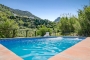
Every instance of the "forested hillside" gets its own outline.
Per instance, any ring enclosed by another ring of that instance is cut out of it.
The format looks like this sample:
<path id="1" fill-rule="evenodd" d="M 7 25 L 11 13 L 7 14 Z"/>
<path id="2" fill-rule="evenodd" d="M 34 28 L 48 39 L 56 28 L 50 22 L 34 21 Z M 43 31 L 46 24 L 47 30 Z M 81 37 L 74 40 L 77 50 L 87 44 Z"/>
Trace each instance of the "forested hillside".
<path id="1" fill-rule="evenodd" d="M 46 19 L 42 19 L 38 17 L 27 11 L 17 10 L 19 9 L 13 9 L 9 7 L 5 6 L 1 4 L 0 5 L 0 14 L 4 15 L 2 14 L 6 15 L 5 18 L 7 17 L 7 19 L 14 20 L 18 25 L 20 29 L 25 28 L 38 28 L 42 26 L 43 25 L 47 27 L 48 27 L 52 28 L 54 23 Z M 3 17 L 3 16 L 2 15 L 2 17 Z"/>
<path id="2" fill-rule="evenodd" d="M 57 23 L 53 22 L 50 21 L 46 19 L 42 19 L 38 17 L 27 11 L 24 11 L 10 8 L 1 4 L 0 5 L 0 37 L 2 38 L 4 38 L 8 37 L 6 38 L 13 37 L 23 37 L 27 36 L 29 37 L 36 36 L 36 35 L 39 36 L 43 36 L 46 32 L 50 32 L 50 35 L 53 36 L 61 36 L 65 35 L 72 36 L 90 36 L 90 6 L 84 6 L 82 10 L 80 8 L 77 13 L 78 13 L 78 17 L 73 16 L 69 17 L 62 17 L 58 18 L 58 22 Z M 26 31 L 24 31 L 19 29 L 23 29 Z M 29 36 L 27 35 L 31 35 Z"/>
<path id="3" fill-rule="evenodd" d="M 27 29 L 32 31 L 30 31 L 31 33 L 30 32 L 31 36 L 30 34 L 31 38 L 34 34 L 35 36 L 34 31 L 35 30 L 37 30 L 38 32 L 37 31 L 37 35 L 39 31 L 39 33 L 40 36 L 41 34 L 41 32 L 39 30 L 44 27 L 46 27 L 45 31 L 46 29 L 45 33 L 46 31 L 50 31 L 53 27 L 54 29 L 55 24 L 56 25 L 55 23 L 50 21 L 46 19 L 42 19 L 38 17 L 27 11 L 17 10 L 19 9 L 13 9 L 4 5 L 0 4 L 0 37 L 4 38 L 7 37 L 7 38 L 10 37 L 21 36 L 25 37 L 26 33 L 25 32 Z M 19 31 L 21 30 L 19 29 L 25 29 L 23 30 Z"/>
<path id="4" fill-rule="evenodd" d="M 22 16 L 31 18 L 36 19 L 40 19 L 40 18 L 27 11 L 23 11 L 18 9 L 14 9 L 1 4 L 0 5 L 0 11 L 7 13 L 10 13 L 16 16 L 20 16 L 24 17 Z"/>

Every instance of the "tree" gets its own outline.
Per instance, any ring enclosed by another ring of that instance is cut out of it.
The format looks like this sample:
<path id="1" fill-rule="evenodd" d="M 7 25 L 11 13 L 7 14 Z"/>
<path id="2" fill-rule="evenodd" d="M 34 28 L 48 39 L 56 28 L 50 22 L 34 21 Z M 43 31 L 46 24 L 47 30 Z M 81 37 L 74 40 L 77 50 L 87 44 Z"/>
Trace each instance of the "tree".
<path id="1" fill-rule="evenodd" d="M 80 22 L 79 24 L 78 18 L 77 18 L 73 16 L 69 18 L 67 17 L 62 17 L 59 23 L 59 25 L 58 25 L 60 30 L 63 36 L 64 35 L 74 33 L 78 33 L 78 31 L 79 31 L 81 27 L 80 26 Z"/>
<path id="2" fill-rule="evenodd" d="M 2 18 L 2 20 L 0 20 L 0 37 L 4 38 L 8 38 L 12 37 L 12 30 L 17 29 L 19 28 L 17 23 L 13 20 L 5 19 L 7 18 Z"/>
<path id="3" fill-rule="evenodd" d="M 46 32 L 49 32 L 51 36 L 52 30 L 51 29 L 44 26 L 38 30 L 37 33 L 38 35 L 43 36 L 44 36 Z"/>
<path id="4" fill-rule="evenodd" d="M 81 26 L 81 30 L 79 32 L 80 35 L 86 36 L 90 36 L 90 6 L 86 6 L 82 9 L 84 10 L 79 10 L 78 13 L 79 18 L 78 16 L 78 18 Z"/>

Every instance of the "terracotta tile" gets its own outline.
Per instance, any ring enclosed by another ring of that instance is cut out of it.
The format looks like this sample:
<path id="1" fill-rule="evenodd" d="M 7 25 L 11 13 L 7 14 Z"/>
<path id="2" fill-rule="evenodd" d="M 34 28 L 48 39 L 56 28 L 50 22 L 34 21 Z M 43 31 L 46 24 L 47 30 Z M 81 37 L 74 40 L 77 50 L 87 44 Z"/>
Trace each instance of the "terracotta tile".
<path id="1" fill-rule="evenodd" d="M 18 56 L 6 48 L 2 45 L 0 43 L 0 60 L 24 60 Z"/>
<path id="2" fill-rule="evenodd" d="M 61 55 L 57 55 L 53 57 L 48 60 L 71 60 L 71 59 Z"/>
<path id="3" fill-rule="evenodd" d="M 87 38 L 84 40 L 78 43 L 75 45 L 60 53 L 59 54 L 53 57 L 50 58 L 50 60 L 53 60 L 54 59 L 54 60 L 57 60 L 58 59 L 58 60 L 63 60 L 63 59 L 59 59 L 62 58 L 62 56 L 64 56 L 64 58 L 68 58 L 72 60 L 90 60 L 90 37 Z M 65 59 L 68 60 L 68 59 Z M 61 55 L 63 55 L 61 56 Z M 60 56 L 60 57 L 59 57 Z"/>
<path id="4" fill-rule="evenodd" d="M 76 47 L 72 47 L 72 49 L 77 50 L 81 52 L 86 52 L 90 53 L 89 50 L 90 52 L 90 48 L 89 47 L 81 46 L 82 47 L 78 46 L 74 46 Z"/>
<path id="5" fill-rule="evenodd" d="M 68 55 L 72 57 L 82 59 L 89 58 L 90 57 L 90 53 L 89 55 L 88 50 L 87 52 L 83 52 L 76 50 L 70 49 L 72 50 L 68 50 L 64 52 L 63 51 L 63 55 Z"/>

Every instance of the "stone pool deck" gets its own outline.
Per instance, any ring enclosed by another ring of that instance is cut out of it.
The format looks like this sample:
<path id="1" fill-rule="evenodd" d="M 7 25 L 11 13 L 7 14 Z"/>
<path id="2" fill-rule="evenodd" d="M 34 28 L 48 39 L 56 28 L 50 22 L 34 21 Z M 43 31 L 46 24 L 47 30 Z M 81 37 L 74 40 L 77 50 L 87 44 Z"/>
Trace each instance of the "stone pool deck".
<path id="1" fill-rule="evenodd" d="M 12 52 L 2 45 L 0 43 L 0 60 L 24 60 Z"/>
<path id="2" fill-rule="evenodd" d="M 47 60 L 90 60 L 90 37 L 89 37 L 84 40 L 71 47 L 64 51 L 54 56 Z"/>

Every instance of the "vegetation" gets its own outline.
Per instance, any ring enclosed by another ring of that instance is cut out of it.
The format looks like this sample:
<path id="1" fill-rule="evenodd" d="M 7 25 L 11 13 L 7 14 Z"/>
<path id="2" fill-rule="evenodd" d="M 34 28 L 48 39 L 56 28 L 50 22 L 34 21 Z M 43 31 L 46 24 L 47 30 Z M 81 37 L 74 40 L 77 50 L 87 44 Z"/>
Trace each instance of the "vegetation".
<path id="1" fill-rule="evenodd" d="M 82 9 L 84 10 L 79 10 L 78 12 L 79 18 L 78 19 L 80 23 L 81 27 L 81 31 L 80 29 L 79 34 L 84 36 L 87 35 L 85 36 L 90 36 L 90 6 L 86 6 Z"/>
<path id="2" fill-rule="evenodd" d="M 89 28 L 90 24 L 90 6 L 85 6 L 83 10 L 79 10 L 78 13 L 78 18 L 73 16 L 69 18 L 67 17 L 62 17 L 58 25 L 60 26 L 58 26 L 61 31 L 62 34 L 64 35 L 70 33 L 68 34 L 75 33 L 75 35 L 86 36 L 90 36 L 90 26 Z"/>
<path id="3" fill-rule="evenodd" d="M 30 30 L 38 29 L 37 30 L 41 28 L 43 27 L 41 26 L 45 26 L 46 28 L 50 28 L 54 27 L 55 23 L 50 21 L 46 19 L 42 19 L 34 15 L 27 11 L 23 11 L 15 9 L 10 8 L 1 4 L 0 5 L 0 31 L 1 29 L 0 33 L 0 37 L 8 37 L 6 38 L 12 37 L 13 31 L 15 29 L 20 29 L 18 30 L 25 29 L 25 31 L 29 29 Z M 16 33 L 15 37 L 17 35 L 18 37 L 19 35 L 22 36 L 22 34 Z M 25 37 L 26 33 L 27 32 L 23 33 L 25 35 L 22 37 Z M 17 31 L 20 32 L 22 31 Z M 33 33 L 34 35 L 34 33 L 32 30 Z"/>
<path id="4" fill-rule="evenodd" d="M 78 13 L 78 17 L 73 16 L 71 17 L 60 17 L 60 18 L 59 22 L 52 22 L 46 19 L 42 19 L 38 17 L 27 11 L 23 11 L 15 9 L 10 8 L 1 4 L 0 5 L 0 38 L 8 38 L 17 36 L 18 37 L 24 37 L 28 35 L 28 37 L 31 37 L 36 35 L 34 34 L 41 36 L 43 36 L 46 32 L 50 32 L 50 35 L 59 35 L 57 36 L 64 35 L 73 35 L 86 36 L 90 36 L 90 26 L 89 28 L 90 24 L 90 6 L 86 6 L 82 9 L 84 10 L 79 10 Z M 57 34 L 54 34 L 55 33 Z"/>
<path id="5" fill-rule="evenodd" d="M 9 19 L 16 21 L 19 26 L 20 29 L 27 28 L 37 28 L 38 26 L 38 28 L 43 25 L 47 26 L 48 27 L 52 27 L 54 25 L 51 25 L 55 22 L 52 22 L 46 19 L 42 19 L 34 15 L 27 11 L 22 11 L 17 9 L 13 9 L 8 7 L 1 4 L 0 5 L 0 15 L 3 11 L 4 15 L 8 15 L 6 16 L 8 20 Z"/>
<path id="6" fill-rule="evenodd" d="M 11 30 L 15 29 L 18 29 L 18 24 L 13 20 L 6 18 L 9 16 L 7 15 L 3 12 L 0 12 L 0 37 L 4 37 L 2 38 L 7 37 L 12 37 L 12 34 L 10 33 L 14 32 Z"/>
<path id="7" fill-rule="evenodd" d="M 75 17 L 66 18 L 68 17 L 62 17 L 59 23 L 59 27 L 61 31 L 62 36 L 63 35 L 73 33 L 78 33 L 78 32 L 80 29 L 80 25 L 77 18 Z"/>
<path id="8" fill-rule="evenodd" d="M 45 32 L 49 32 L 51 36 L 52 31 L 53 30 L 44 26 L 37 31 L 37 35 L 43 36 L 47 33 Z"/>

